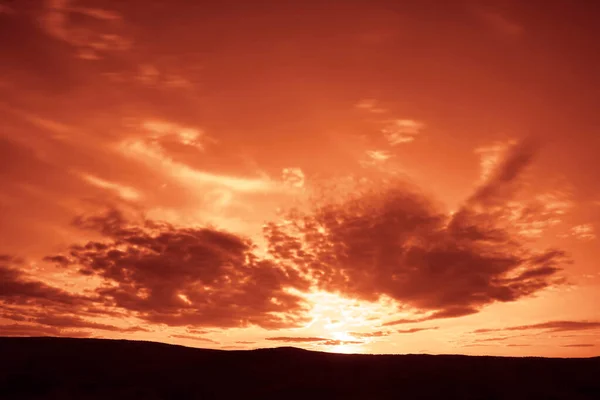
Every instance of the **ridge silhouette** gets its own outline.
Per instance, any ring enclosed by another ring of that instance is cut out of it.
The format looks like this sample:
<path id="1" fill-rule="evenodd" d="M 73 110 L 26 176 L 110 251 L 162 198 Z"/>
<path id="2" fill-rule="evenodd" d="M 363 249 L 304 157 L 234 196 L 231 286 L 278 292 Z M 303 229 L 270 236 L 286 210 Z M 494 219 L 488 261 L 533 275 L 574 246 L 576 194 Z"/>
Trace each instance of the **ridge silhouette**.
<path id="1" fill-rule="evenodd" d="M 24 338 L 0 338 L 0 399 L 230 399 L 304 399 L 308 398 L 349 399 L 592 399 L 600 399 L 600 357 L 576 359 L 447 355 L 355 355 L 316 352 L 290 347 L 250 350 L 227 350 L 200 349 L 154 342 L 121 340 L 38 337 Z"/>

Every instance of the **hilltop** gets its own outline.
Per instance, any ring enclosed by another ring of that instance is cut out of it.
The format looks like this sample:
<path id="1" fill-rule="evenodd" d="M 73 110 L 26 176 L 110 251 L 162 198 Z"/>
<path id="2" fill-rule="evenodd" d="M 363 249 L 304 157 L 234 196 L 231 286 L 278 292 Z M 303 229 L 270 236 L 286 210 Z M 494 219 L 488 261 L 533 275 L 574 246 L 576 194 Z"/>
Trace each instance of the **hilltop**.
<path id="1" fill-rule="evenodd" d="M 276 398 L 281 399 L 376 399 L 391 398 L 428 399 L 600 399 L 600 357 L 583 359 L 529 358 L 446 355 L 351 355 L 314 352 L 290 347 L 241 351 L 211 350 L 140 341 L 40 337 L 36 338 L 0 338 L 0 399 L 7 399 L 222 399 L 233 398 L 256 399 Z"/>

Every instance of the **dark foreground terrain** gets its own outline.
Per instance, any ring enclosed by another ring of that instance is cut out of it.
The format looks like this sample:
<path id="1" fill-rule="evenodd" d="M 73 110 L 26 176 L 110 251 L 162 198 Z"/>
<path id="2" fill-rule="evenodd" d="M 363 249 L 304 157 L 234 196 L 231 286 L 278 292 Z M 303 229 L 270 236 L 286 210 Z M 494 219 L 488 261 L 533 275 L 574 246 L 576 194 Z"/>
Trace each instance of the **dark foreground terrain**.
<path id="1" fill-rule="evenodd" d="M 0 338 L 0 399 L 145 399 L 315 399 L 378 399 L 382 398 L 431 399 L 600 399 L 600 357 L 585 359 L 516 358 L 413 355 L 386 356 L 382 355 L 348 355 L 311 352 L 293 348 L 283 348 L 246 351 L 205 350 L 148 342 L 86 339 L 45 338 Z"/>

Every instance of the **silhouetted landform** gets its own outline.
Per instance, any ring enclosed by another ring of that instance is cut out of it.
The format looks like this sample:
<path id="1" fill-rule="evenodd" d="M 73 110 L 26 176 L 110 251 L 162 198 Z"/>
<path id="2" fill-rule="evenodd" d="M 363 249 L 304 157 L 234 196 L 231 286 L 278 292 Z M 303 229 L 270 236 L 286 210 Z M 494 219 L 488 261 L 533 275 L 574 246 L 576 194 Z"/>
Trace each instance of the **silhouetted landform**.
<path id="1" fill-rule="evenodd" d="M 446 355 L 351 355 L 314 352 L 290 347 L 242 351 L 230 351 L 199 349 L 149 342 L 116 340 L 47 338 L 0 338 L 0 399 L 145 399 L 321 399 L 547 399 L 600 399 L 600 357 L 581 359 L 522 358 Z"/>

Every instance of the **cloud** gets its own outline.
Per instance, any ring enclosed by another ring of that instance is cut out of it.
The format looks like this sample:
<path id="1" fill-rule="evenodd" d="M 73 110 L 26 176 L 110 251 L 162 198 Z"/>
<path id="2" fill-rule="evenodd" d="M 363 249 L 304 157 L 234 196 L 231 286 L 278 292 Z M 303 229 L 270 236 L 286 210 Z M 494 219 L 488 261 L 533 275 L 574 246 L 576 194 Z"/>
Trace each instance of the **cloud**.
<path id="1" fill-rule="evenodd" d="M 368 157 L 372 160 L 372 162 L 378 163 L 383 162 L 387 160 L 392 156 L 389 152 L 382 150 L 374 150 L 372 151 L 367 151 L 366 153 Z"/>
<path id="2" fill-rule="evenodd" d="M 318 345 L 327 346 L 336 346 L 347 345 L 358 344 L 362 344 L 364 343 L 360 341 L 346 340 L 327 340 L 322 342 L 318 343 Z"/>
<path id="3" fill-rule="evenodd" d="M 473 341 L 478 343 L 481 342 L 493 342 L 504 341 L 516 337 L 514 336 L 508 336 L 504 337 L 494 337 L 479 339 Z"/>
<path id="4" fill-rule="evenodd" d="M 404 329 L 397 330 L 397 333 L 407 334 L 420 332 L 421 331 L 432 330 L 436 330 L 440 327 L 427 327 L 425 328 L 418 328 Z"/>
<path id="5" fill-rule="evenodd" d="M 534 137 L 530 137 L 518 142 L 510 142 L 505 144 L 502 151 L 502 158 L 495 160 L 494 164 L 486 174 L 486 179 L 482 181 L 475 191 L 464 203 L 461 209 L 453 215 L 453 224 L 459 225 L 465 219 L 478 219 L 480 224 L 487 224 L 491 221 L 495 221 L 496 227 L 495 234 L 508 234 L 513 235 L 515 240 L 533 239 L 541 237 L 545 230 L 560 223 L 563 217 L 572 206 L 568 192 L 557 190 L 535 195 L 531 194 L 532 199 L 525 201 L 518 200 L 517 196 L 526 185 L 521 177 L 526 171 L 540 147 L 540 141 Z"/>
<path id="6" fill-rule="evenodd" d="M 138 200 L 141 198 L 141 194 L 136 190 L 134 188 L 105 180 L 89 174 L 81 173 L 80 176 L 86 181 L 94 186 L 116 192 L 120 197 L 126 200 Z"/>
<path id="7" fill-rule="evenodd" d="M 159 169 L 167 174 L 189 186 L 197 185 L 211 185 L 224 187 L 238 192 L 253 193 L 261 193 L 272 192 L 276 190 L 274 183 L 267 179 L 261 178 L 244 178 L 219 174 L 198 170 L 184 163 L 179 162 L 168 156 L 162 147 L 155 142 L 139 139 L 134 139 L 122 142 L 119 147 L 120 151 L 127 156 L 135 158 L 155 168 Z"/>
<path id="8" fill-rule="evenodd" d="M 195 147 L 199 150 L 204 150 L 206 142 L 211 141 L 202 130 L 194 128 L 182 126 L 181 125 L 159 120 L 147 120 L 142 123 L 142 127 L 148 132 L 150 141 L 156 144 L 167 144 L 171 140 L 187 146 Z"/>
<path id="9" fill-rule="evenodd" d="M 173 334 L 168 336 L 175 338 L 190 340 L 192 340 L 206 342 L 218 344 L 219 342 L 216 341 L 211 339 L 197 336 L 178 334 Z"/>
<path id="10" fill-rule="evenodd" d="M 583 224 L 572 227 L 570 230 L 570 236 L 580 240 L 592 240 L 596 238 L 594 228 L 592 224 Z"/>
<path id="11" fill-rule="evenodd" d="M 524 28 L 504 14 L 497 10 L 480 8 L 476 8 L 475 13 L 479 20 L 495 32 L 506 37 L 520 37 L 524 31 Z"/>
<path id="12" fill-rule="evenodd" d="M 550 321 L 536 324 L 515 326 L 500 328 L 486 328 L 473 331 L 473 333 L 487 333 L 492 332 L 513 331 L 536 330 L 545 330 L 551 332 L 578 331 L 600 329 L 600 321 Z"/>
<path id="13" fill-rule="evenodd" d="M 8 5 L 3 3 L 1 4 L 0 5 L 0 14 L 6 14 L 10 15 L 15 13 L 15 10 Z"/>
<path id="14" fill-rule="evenodd" d="M 382 326 L 389 326 L 401 324 L 414 323 L 424 322 L 430 320 L 450 318 L 455 318 L 469 315 L 477 313 L 479 311 L 477 309 L 470 307 L 452 307 L 431 313 L 423 317 L 410 319 L 404 318 L 391 321 L 383 323 Z"/>
<path id="15" fill-rule="evenodd" d="M 365 333 L 357 332 L 349 332 L 348 334 L 353 337 L 360 338 L 361 338 L 384 337 L 389 335 L 393 332 L 387 331 L 377 331 L 373 332 L 369 332 Z"/>
<path id="16" fill-rule="evenodd" d="M 407 318 L 391 322 L 385 325 L 464 316 L 478 312 L 482 307 L 495 302 L 513 302 L 561 282 L 557 275 L 566 254 L 554 248 L 543 251 L 528 248 L 495 211 L 511 197 L 510 189 L 522 170 L 529 164 L 536 147 L 534 142 L 526 141 L 513 148 L 490 179 L 464 202 L 459 212 L 449 215 L 437 210 L 432 201 L 408 185 L 400 182 L 357 186 L 346 200 L 317 203 L 311 211 L 291 213 L 287 225 L 267 224 L 265 229 L 270 255 L 281 264 L 294 266 L 320 290 L 370 301 L 386 296 L 405 306 L 426 315 L 412 319 Z"/>
<path id="17" fill-rule="evenodd" d="M 73 7 L 69 0 L 51 0 L 46 2 L 46 6 L 40 21 L 41 27 L 49 36 L 73 46 L 80 57 L 87 59 L 99 59 L 111 52 L 119 52 L 127 50 L 131 47 L 131 42 L 122 34 L 123 27 L 121 15 L 113 11 L 98 8 L 82 7 Z"/>
<path id="18" fill-rule="evenodd" d="M 4 254 L 0 259 L 0 318 L 28 324 L 19 324 L 10 329 L 24 333 L 29 332 L 33 333 L 38 332 L 57 336 L 61 335 L 82 334 L 80 330 L 100 330 L 127 333 L 148 331 L 144 328 L 136 326 L 123 327 L 96 322 L 86 318 L 111 315 L 111 310 L 99 310 L 98 306 L 102 304 L 102 300 L 97 296 L 89 296 L 71 293 L 51 286 L 28 276 L 17 267 L 24 262 Z"/>
<path id="19" fill-rule="evenodd" d="M 491 145 L 475 148 L 475 153 L 480 155 L 480 180 L 484 182 L 488 180 L 511 146 L 512 146 L 518 143 L 514 140 L 510 140 L 506 142 L 496 142 Z"/>
<path id="20" fill-rule="evenodd" d="M 21 270 L 15 268 L 15 264 L 19 264 L 18 259 L 8 255 L 3 255 L 0 259 L 0 299 L 1 304 L 20 305 L 51 306 L 76 307 L 90 303 L 90 299 L 86 297 L 71 294 L 65 291 L 48 285 L 42 282 L 28 278 Z"/>
<path id="21" fill-rule="evenodd" d="M 265 338 L 265 340 L 273 341 L 286 342 L 298 343 L 319 342 L 324 342 L 329 340 L 330 339 L 315 337 L 271 337 L 269 338 Z"/>
<path id="22" fill-rule="evenodd" d="M 406 119 L 397 119 L 388 123 L 381 131 L 391 146 L 395 146 L 401 144 L 409 143 L 415 140 L 416 138 L 421 132 L 424 127 L 423 123 L 414 120 Z"/>
<path id="23" fill-rule="evenodd" d="M 355 105 L 355 108 L 366 111 L 367 112 L 377 114 L 385 113 L 388 111 L 378 105 L 378 101 L 374 99 L 364 99 L 360 101 Z"/>
<path id="24" fill-rule="evenodd" d="M 489 174 L 489 178 L 483 183 L 467 201 L 466 205 L 474 205 L 487 206 L 507 200 L 514 192 L 514 183 L 518 180 L 516 179 L 531 162 L 533 158 L 540 146 L 539 141 L 534 137 L 529 137 L 521 141 L 514 143 L 506 152 L 504 157 Z"/>
<path id="25" fill-rule="evenodd" d="M 78 268 L 81 275 L 101 278 L 105 284 L 96 288 L 95 293 L 103 299 L 105 305 L 119 309 L 149 322 L 178 326 L 193 325 L 197 326 L 238 327 L 256 325 L 266 328 L 294 327 L 308 322 L 306 305 L 301 297 L 290 293 L 289 289 L 305 290 L 308 284 L 293 269 L 260 259 L 253 254 L 253 244 L 247 239 L 225 232 L 209 228 L 177 228 L 166 223 L 148 220 L 130 222 L 119 210 L 110 210 L 99 215 L 78 218 L 74 222 L 75 226 L 96 231 L 105 236 L 107 240 L 71 246 L 68 253 L 52 256 L 59 266 Z"/>
<path id="26" fill-rule="evenodd" d="M 563 347 L 574 348 L 579 347 L 594 347 L 597 345 L 595 344 L 568 344 L 560 346 Z"/>
<path id="27" fill-rule="evenodd" d="M 282 171 L 282 178 L 286 185 L 297 188 L 301 188 L 304 187 L 305 181 L 305 176 L 301 168 L 284 168 Z"/>
<path id="28" fill-rule="evenodd" d="M 91 334 L 87 332 L 70 331 L 66 332 L 62 330 L 53 327 L 24 324 L 6 324 L 4 325 L 0 325 L 0 336 L 49 336 L 58 337 L 62 336 L 71 337 L 89 337 Z"/>
<path id="29" fill-rule="evenodd" d="M 282 342 L 293 343 L 314 343 L 321 346 L 336 346 L 354 344 L 363 344 L 363 341 L 343 340 L 329 339 L 325 338 L 315 337 L 272 337 L 270 338 L 265 338 L 265 340 Z"/>

